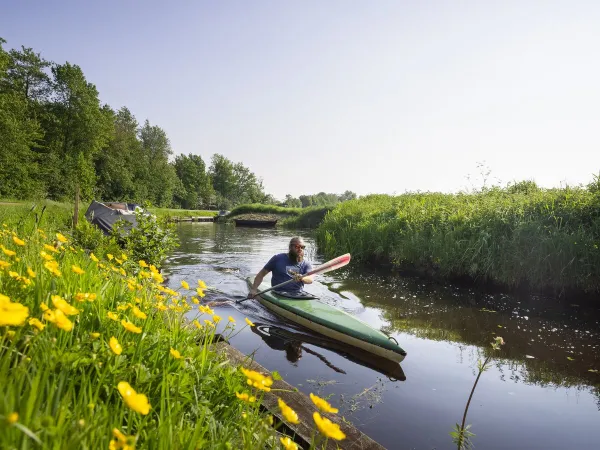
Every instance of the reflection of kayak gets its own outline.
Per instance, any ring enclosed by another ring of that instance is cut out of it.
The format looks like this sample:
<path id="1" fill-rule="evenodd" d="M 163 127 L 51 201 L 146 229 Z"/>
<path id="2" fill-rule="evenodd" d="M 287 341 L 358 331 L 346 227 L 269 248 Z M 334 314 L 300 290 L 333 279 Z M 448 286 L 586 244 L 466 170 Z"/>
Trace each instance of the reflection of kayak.
<path id="1" fill-rule="evenodd" d="M 327 365 L 337 372 L 346 373 L 329 362 L 326 358 L 315 351 L 309 349 L 302 344 L 309 344 L 333 351 L 348 360 L 381 373 L 393 380 L 405 381 L 406 377 L 401 367 L 398 363 L 362 350 L 328 338 L 322 335 L 297 332 L 267 324 L 255 323 L 251 330 L 262 338 L 269 347 L 276 350 L 285 351 L 287 359 L 291 362 L 296 362 L 300 357 L 302 350 L 315 355 Z"/>
<path id="2" fill-rule="evenodd" d="M 277 294 L 273 290 L 257 296 L 258 301 L 268 309 L 287 319 L 330 338 L 364 350 L 370 353 L 398 362 L 402 361 L 406 355 L 405 351 L 394 341 L 382 332 L 374 328 L 357 318 L 339 309 L 313 298 L 309 299 L 293 299 Z M 264 282 L 257 289 L 261 291 L 270 288 L 268 284 Z M 246 280 L 251 287 L 255 277 L 251 277 Z"/>

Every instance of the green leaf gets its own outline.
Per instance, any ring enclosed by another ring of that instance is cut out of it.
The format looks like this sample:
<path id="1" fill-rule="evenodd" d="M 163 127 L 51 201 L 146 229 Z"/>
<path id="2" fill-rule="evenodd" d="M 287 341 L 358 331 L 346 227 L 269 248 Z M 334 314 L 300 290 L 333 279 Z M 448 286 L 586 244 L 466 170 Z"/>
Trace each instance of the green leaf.
<path id="1" fill-rule="evenodd" d="M 278 371 L 274 371 L 271 373 L 273 380 L 278 381 L 276 380 L 281 380 L 283 379 L 279 373 Z"/>

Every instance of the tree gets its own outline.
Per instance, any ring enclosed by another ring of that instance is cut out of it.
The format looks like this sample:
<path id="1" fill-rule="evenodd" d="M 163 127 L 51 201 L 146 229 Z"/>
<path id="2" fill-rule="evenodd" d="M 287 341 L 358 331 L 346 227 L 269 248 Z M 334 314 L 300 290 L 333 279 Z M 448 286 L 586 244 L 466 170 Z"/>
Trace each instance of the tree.
<path id="1" fill-rule="evenodd" d="M 37 143 L 42 136 L 42 131 L 37 121 L 30 116 L 27 98 L 18 87 L 17 79 L 12 71 L 15 64 L 14 56 L 6 52 L 1 46 L 6 42 L 0 38 L 0 197 L 29 198 L 41 194 L 41 184 L 36 176 L 37 166 L 35 159 L 35 155 L 30 148 Z"/>
<path id="2" fill-rule="evenodd" d="M 68 63 L 52 66 L 53 86 L 52 102 L 48 106 L 44 119 L 46 131 L 45 140 L 46 155 L 48 163 L 42 173 L 49 187 L 50 196 L 56 199 L 71 198 L 78 185 L 83 198 L 91 198 L 96 183 L 94 165 L 94 159 L 97 154 L 106 144 L 110 136 L 112 122 L 110 109 L 101 107 L 96 86 L 87 82 L 81 68 Z"/>
<path id="3" fill-rule="evenodd" d="M 214 194 L 214 190 L 211 181 L 210 177 L 206 170 L 206 166 L 200 155 L 188 154 L 190 155 L 177 155 L 174 165 L 177 176 L 181 182 L 182 191 L 176 195 L 175 200 L 183 207 L 189 209 L 198 209 L 202 207 L 208 207 Z"/>
<path id="4" fill-rule="evenodd" d="M 293 208 L 300 208 L 302 207 L 302 203 L 300 199 L 292 197 L 290 194 L 287 194 L 283 203 L 283 206 Z"/>
<path id="5" fill-rule="evenodd" d="M 170 206 L 172 202 L 177 178 L 173 165 L 169 163 L 169 157 L 172 153 L 170 143 L 165 131 L 157 126 L 151 126 L 147 119 L 139 132 L 143 156 L 143 161 L 148 169 L 147 174 L 146 185 L 148 189 L 148 198 L 155 206 Z"/>
<path id="6" fill-rule="evenodd" d="M 221 154 L 213 154 L 211 161 L 211 165 L 209 171 L 216 197 L 217 207 L 221 209 L 228 209 L 234 205 L 232 198 L 234 194 L 235 184 L 234 166 L 232 162 Z"/>

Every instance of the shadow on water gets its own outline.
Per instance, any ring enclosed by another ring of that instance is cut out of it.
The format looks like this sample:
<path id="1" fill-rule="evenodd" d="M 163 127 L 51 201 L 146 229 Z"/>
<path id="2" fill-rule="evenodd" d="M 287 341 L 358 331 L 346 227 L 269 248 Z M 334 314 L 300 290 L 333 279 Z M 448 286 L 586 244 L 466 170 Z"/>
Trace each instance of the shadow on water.
<path id="1" fill-rule="evenodd" d="M 450 432 L 454 424 L 461 421 L 468 397 L 478 373 L 477 362 L 491 356 L 488 369 L 480 378 L 470 406 L 467 422 L 473 425 L 475 447 L 492 450 L 509 448 L 580 449 L 596 448 L 600 438 L 600 305 L 585 304 L 575 297 L 560 303 L 540 296 L 511 296 L 500 293 L 491 294 L 453 285 L 446 285 L 380 272 L 375 268 L 351 266 L 320 276 L 307 290 L 325 302 L 344 310 L 397 339 L 408 354 L 401 367 L 390 367 L 341 344 L 286 322 L 252 300 L 234 306 L 230 302 L 219 307 L 218 314 L 242 324 L 247 316 L 258 326 L 244 329 L 231 340 L 231 344 L 270 370 L 277 370 L 286 380 L 304 392 L 328 397 L 344 417 L 387 448 L 453 448 Z M 298 232 L 307 242 L 308 258 L 316 265 L 324 262 L 309 231 L 243 229 L 221 224 L 180 224 L 179 231 L 182 245 L 169 259 L 170 287 L 177 288 L 183 279 L 191 283 L 200 278 L 219 291 L 212 299 L 240 299 L 248 294 L 246 278 L 257 273 L 272 255 L 285 250 L 290 237 Z M 490 344 L 495 336 L 502 336 L 506 343 L 501 350 L 491 353 Z"/>

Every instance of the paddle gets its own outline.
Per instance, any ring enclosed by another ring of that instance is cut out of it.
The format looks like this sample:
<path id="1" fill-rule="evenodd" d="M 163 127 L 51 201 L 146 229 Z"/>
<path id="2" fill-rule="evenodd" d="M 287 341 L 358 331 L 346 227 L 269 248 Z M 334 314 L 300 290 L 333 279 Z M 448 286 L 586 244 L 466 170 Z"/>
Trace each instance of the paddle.
<path id="1" fill-rule="evenodd" d="M 303 277 L 319 274 L 325 273 L 342 267 L 346 265 L 350 262 L 351 256 L 349 253 L 343 255 L 333 259 L 327 262 L 303 275 Z M 289 283 L 295 281 L 293 277 L 289 280 L 284 282 L 257 293 L 253 296 L 248 296 L 247 298 L 236 301 L 236 304 L 256 297 L 271 290 L 276 289 Z"/>

